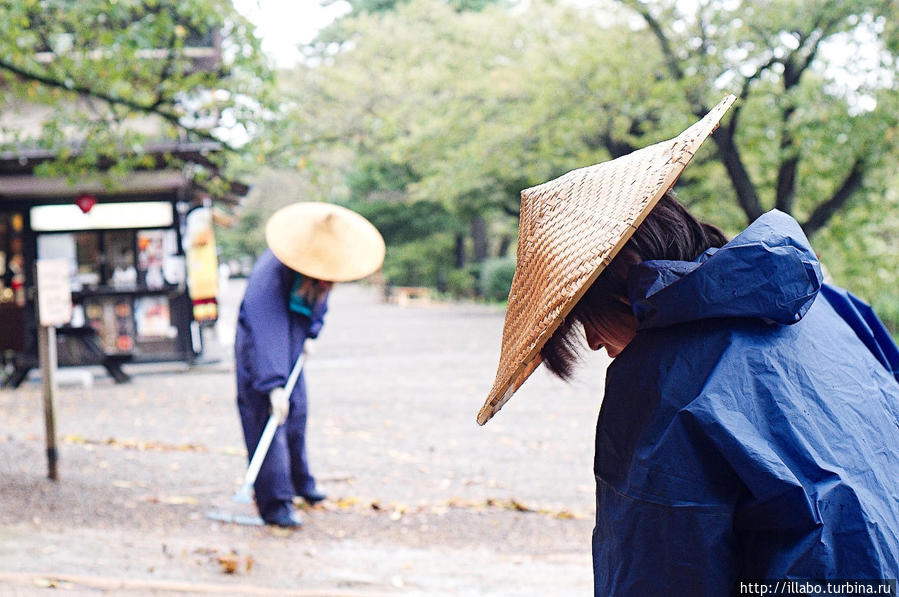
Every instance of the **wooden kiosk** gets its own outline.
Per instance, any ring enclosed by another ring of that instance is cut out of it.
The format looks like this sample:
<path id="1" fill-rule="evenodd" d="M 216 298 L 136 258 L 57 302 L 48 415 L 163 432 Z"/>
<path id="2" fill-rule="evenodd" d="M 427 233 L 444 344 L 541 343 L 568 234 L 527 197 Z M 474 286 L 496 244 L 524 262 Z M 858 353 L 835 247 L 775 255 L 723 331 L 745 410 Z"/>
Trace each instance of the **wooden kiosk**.
<path id="1" fill-rule="evenodd" d="M 33 173 L 35 166 L 53 155 L 39 150 L 0 154 L 0 356 L 5 384 L 16 387 L 38 363 L 37 329 L 34 300 L 36 259 L 65 259 L 68 265 L 72 295 L 72 321 L 56 329 L 59 365 L 103 365 L 117 383 L 129 380 L 121 365 L 128 362 L 193 361 L 203 352 L 201 327 L 215 323 L 217 314 L 214 283 L 217 269 L 209 194 L 189 180 L 182 171 L 161 166 L 157 169 L 132 172 L 123 180 L 111 182 L 99 177 L 74 181 L 36 177 Z M 216 143 L 174 144 L 151 147 L 151 154 L 172 156 L 184 162 L 208 163 L 208 154 L 219 149 Z M 219 200 L 235 202 L 248 191 L 244 185 L 232 184 L 232 195 Z"/>

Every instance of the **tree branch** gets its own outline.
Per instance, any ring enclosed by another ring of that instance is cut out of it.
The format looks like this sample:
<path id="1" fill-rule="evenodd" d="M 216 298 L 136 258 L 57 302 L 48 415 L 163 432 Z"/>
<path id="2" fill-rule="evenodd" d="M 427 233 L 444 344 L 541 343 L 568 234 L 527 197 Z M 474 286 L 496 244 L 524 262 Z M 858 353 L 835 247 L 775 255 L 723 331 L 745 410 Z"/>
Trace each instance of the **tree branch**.
<path id="1" fill-rule="evenodd" d="M 32 72 L 0 59 L 0 69 L 8 71 L 27 80 L 35 81 L 45 85 L 101 100 L 111 105 L 123 106 L 136 111 L 157 116 L 173 124 L 180 129 L 195 134 L 201 138 L 219 143 L 224 148 L 230 151 L 237 151 L 236 148 L 207 131 L 187 126 L 182 123 L 179 116 L 163 110 L 154 104 L 146 105 L 128 99 L 107 94 L 83 85 L 69 84 L 51 77 Z"/>
<path id="2" fill-rule="evenodd" d="M 673 79 L 683 84 L 686 76 L 671 45 L 670 41 L 664 31 L 660 22 L 651 14 L 648 6 L 638 0 L 618 0 L 623 4 L 635 10 L 645 21 L 660 45 L 665 63 Z M 708 109 L 702 100 L 699 89 L 692 87 L 684 87 L 685 97 L 694 115 L 700 118 L 707 113 Z"/>
<path id="3" fill-rule="evenodd" d="M 796 109 L 794 105 L 787 105 L 781 109 L 781 139 L 779 145 L 781 160 L 778 170 L 776 186 L 775 204 L 776 208 L 787 213 L 792 213 L 793 202 L 795 197 L 796 175 L 800 157 L 795 145 L 795 139 L 789 128 L 789 122 Z M 790 102 L 789 97 L 784 100 Z"/>
<path id="4" fill-rule="evenodd" d="M 767 62 L 758 67 L 756 71 L 745 79 L 738 95 L 739 100 L 744 100 L 748 97 L 750 85 L 775 64 L 780 62 L 778 59 L 772 56 Z M 728 123 L 727 128 L 732 136 L 737 128 L 738 119 L 743 107 L 743 102 L 739 101 L 734 104 L 730 111 L 731 117 Z"/>
<path id="5" fill-rule="evenodd" d="M 750 223 L 762 215 L 761 204 L 754 185 L 751 180 L 734 141 L 734 137 L 726 127 L 715 132 L 711 137 L 715 143 L 736 194 L 738 203 L 745 214 Z"/>
<path id="6" fill-rule="evenodd" d="M 754 23 L 749 23 L 749 29 L 755 33 L 763 42 L 764 47 L 768 47 L 769 48 L 774 46 L 771 40 L 765 31 L 761 29 L 758 25 Z"/>
<path id="7" fill-rule="evenodd" d="M 799 156 L 792 156 L 783 160 L 778 169 L 778 174 L 776 184 L 776 193 L 775 204 L 776 208 L 787 213 L 792 213 L 793 205 L 795 197 L 796 179 L 796 173 L 798 168 Z M 780 146 L 781 152 L 786 152 L 794 150 L 794 141 L 791 133 L 784 131 Z"/>
<path id="8" fill-rule="evenodd" d="M 838 15 L 830 19 L 825 19 L 826 10 L 821 12 L 816 18 L 811 29 L 807 35 L 801 35 L 798 46 L 784 62 L 785 67 L 789 65 L 794 71 L 795 79 L 789 86 L 785 85 L 786 89 L 798 83 L 802 75 L 809 67 L 817 55 L 821 42 L 831 34 L 834 27 L 842 20 Z M 806 49 L 806 44 L 809 39 L 813 39 L 810 47 Z"/>
<path id="9" fill-rule="evenodd" d="M 160 72 L 159 81 L 161 82 L 166 80 L 170 75 L 175 62 L 175 52 L 167 52 L 164 65 Z M 155 110 L 164 104 L 166 100 L 162 85 L 159 84 L 155 100 L 148 108 Z M 173 31 L 169 39 L 167 47 L 173 47 L 177 41 L 177 37 Z"/>
<path id="10" fill-rule="evenodd" d="M 789 122 L 796 110 L 795 106 L 789 103 L 781 109 L 781 121 L 782 129 L 779 147 L 782 159 L 778 169 L 775 204 L 778 209 L 787 213 L 792 213 L 797 182 L 796 175 L 801 157 L 797 151 L 795 138 L 789 129 Z M 783 81 L 784 92 L 788 92 L 800 82 L 801 78 L 814 59 L 822 41 L 839 21 L 838 16 L 827 20 L 823 11 L 816 19 L 811 30 L 806 34 L 800 34 L 798 47 L 783 61 L 784 68 Z M 791 102 L 787 94 L 784 101 Z M 805 46 L 811 40 L 810 48 Z"/>
<path id="11" fill-rule="evenodd" d="M 634 10 L 644 19 L 658 41 L 661 47 L 666 64 L 669 71 L 676 80 L 680 81 L 684 79 L 684 74 L 677 60 L 677 58 L 665 33 L 657 19 L 652 16 L 649 10 L 648 6 L 637 0 L 621 0 L 622 4 L 628 6 Z"/>
<path id="12" fill-rule="evenodd" d="M 799 70 L 800 74 L 807 70 L 811 63 L 817 55 L 820 45 L 820 44 L 826 36 L 822 31 L 822 34 L 817 37 L 803 60 Z"/>
<path id="13" fill-rule="evenodd" d="M 709 39 L 707 31 L 707 24 L 704 19 L 705 13 L 706 3 L 700 3 L 698 9 L 698 13 L 696 18 L 699 31 L 700 43 L 700 53 L 702 60 L 703 68 L 708 72 L 709 54 Z"/>
<path id="14" fill-rule="evenodd" d="M 817 205 L 808 218 L 802 225 L 806 235 L 810 237 L 823 228 L 832 216 L 843 207 L 852 195 L 860 189 L 867 169 L 866 164 L 862 158 L 856 158 L 848 174 L 840 186 L 829 199 Z"/>
<path id="15" fill-rule="evenodd" d="M 712 136 L 736 194 L 738 203 L 751 223 L 762 214 L 761 203 L 754 185 L 750 178 L 735 142 L 736 124 L 721 128 Z M 680 83 L 684 82 L 685 76 L 670 43 L 659 22 L 651 15 L 647 6 L 638 0 L 618 0 L 623 4 L 630 7 L 641 15 L 659 42 L 667 67 L 672 76 Z M 708 111 L 697 92 L 685 88 L 686 98 L 695 116 L 702 118 Z"/>

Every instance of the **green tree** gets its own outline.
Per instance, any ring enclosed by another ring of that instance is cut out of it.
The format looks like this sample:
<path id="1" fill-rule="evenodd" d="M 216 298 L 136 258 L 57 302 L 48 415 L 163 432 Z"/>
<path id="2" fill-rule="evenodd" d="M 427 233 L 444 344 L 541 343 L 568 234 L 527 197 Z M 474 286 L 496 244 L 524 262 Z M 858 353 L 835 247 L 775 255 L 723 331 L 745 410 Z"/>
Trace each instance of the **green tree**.
<path id="1" fill-rule="evenodd" d="M 644 21 L 639 31 L 651 35 L 664 60 L 664 72 L 680 88 L 673 101 L 698 116 L 727 89 L 741 98 L 713 139 L 730 188 L 717 190 L 735 198 L 745 219 L 750 221 L 766 210 L 774 207 L 797 217 L 834 279 L 870 301 L 895 333 L 899 327 L 899 254 L 895 249 L 899 240 L 899 208 L 895 191 L 899 124 L 899 37 L 896 25 L 899 7 L 895 2 L 814 0 L 678 3 L 666 1 L 620 0 Z M 699 210 L 714 216 L 721 207 L 713 191 L 700 201 Z"/>
<path id="2" fill-rule="evenodd" d="M 516 220 L 520 190 L 576 168 L 609 159 L 677 134 L 729 91 L 741 98 L 710 143 L 706 143 L 678 184 L 681 195 L 696 211 L 734 233 L 767 208 L 778 207 L 795 215 L 810 234 L 820 233 L 820 245 L 839 282 L 850 285 L 858 270 L 840 265 L 860 262 L 837 238 L 852 236 L 858 223 L 885 206 L 884 190 L 895 186 L 896 142 L 896 28 L 888 15 L 894 3 L 774 2 L 597 2 L 591 6 L 536 2 L 514 11 L 499 5 L 461 14 L 437 0 L 410 0 L 391 10 L 351 16 L 342 22 L 345 43 L 338 48 L 315 47 L 310 54 L 312 60 L 282 81 L 290 105 L 288 131 L 302 131 L 299 146 L 312 164 L 325 140 L 343 149 L 343 163 L 330 163 L 351 178 L 376 163 L 382 175 L 366 195 L 373 201 L 388 194 L 408 202 L 437 202 L 466 227 L 471 255 L 477 234 L 487 233 L 488 254 L 503 255 Z M 882 249 L 891 229 L 883 217 L 879 227 L 866 227 L 871 254 L 885 258 L 887 271 L 896 271 Z M 350 196 L 347 184 L 332 188 L 334 198 Z"/>
<path id="3" fill-rule="evenodd" d="M 713 1 L 694 3 L 691 10 L 672 0 L 620 0 L 643 19 L 646 33 L 653 37 L 663 57 L 666 75 L 680 87 L 675 100 L 699 118 L 725 90 L 736 92 L 739 100 L 713 139 L 740 208 L 750 222 L 771 206 L 798 217 L 808 235 L 814 235 L 854 198 L 865 192 L 882 193 L 878 178 L 869 174 L 893 156 L 899 97 L 894 83 L 899 63 L 894 29 L 888 27 L 899 15 L 899 4 L 877 0 L 846 2 L 832 0 Z"/>
<path id="4" fill-rule="evenodd" d="M 470 57 L 479 63 L 477 46 L 496 33 L 488 30 L 498 19 L 480 20 L 476 14 L 460 14 L 445 4 L 415 2 L 398 7 L 396 11 L 366 14 L 346 21 L 344 33 L 355 47 L 336 54 L 321 52 L 319 64 L 305 65 L 289 75 L 283 86 L 293 108 L 289 129 L 299 136 L 292 146 L 313 144 L 330 139 L 353 150 L 345 167 L 346 189 L 333 188 L 332 199 L 359 202 L 390 201 L 410 207 L 421 201 L 436 203 L 447 217 L 441 233 L 452 233 L 450 244 L 442 236 L 439 244 L 452 250 L 448 263 L 461 266 L 471 257 L 483 259 L 488 224 L 473 192 L 468 206 L 456 201 L 458 189 L 448 189 L 439 195 L 422 192 L 422 174 L 432 180 L 435 175 L 433 171 L 444 150 L 473 128 L 460 129 L 457 122 L 439 129 L 453 114 L 441 115 L 457 77 L 466 76 L 458 71 Z M 483 84 L 484 76 L 479 74 L 478 86 Z M 418 134 L 406 134 L 414 127 Z M 439 139 L 443 133 L 451 138 Z"/>
<path id="5" fill-rule="evenodd" d="M 71 173 L 111 166 L 126 169 L 148 164 L 143 148 L 148 140 L 172 139 L 214 141 L 231 150 L 256 134 L 256 125 L 273 105 L 269 91 L 272 79 L 251 25 L 235 12 L 229 0 L 1 0 L 0 5 L 0 91 L 3 108 L 3 127 L 0 137 L 7 151 L 34 145 L 55 150 L 60 159 L 47 167 Z M 21 126 L 33 118 L 39 122 L 39 127 Z"/>

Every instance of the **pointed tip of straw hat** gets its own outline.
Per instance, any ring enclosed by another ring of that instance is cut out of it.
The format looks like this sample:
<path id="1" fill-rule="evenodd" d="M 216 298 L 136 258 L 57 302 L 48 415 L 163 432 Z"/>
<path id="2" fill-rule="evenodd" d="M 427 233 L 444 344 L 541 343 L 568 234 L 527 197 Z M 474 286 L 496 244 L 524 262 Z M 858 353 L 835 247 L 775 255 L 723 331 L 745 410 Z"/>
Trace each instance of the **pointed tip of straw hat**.
<path id="1" fill-rule="evenodd" d="M 492 393 L 485 402 L 478 414 L 477 419 L 479 425 L 482 426 L 493 417 L 524 383 L 543 361 L 539 353 L 525 364 L 521 365 L 513 377 L 511 382 L 501 395 L 497 393 Z"/>
<path id="2" fill-rule="evenodd" d="M 477 422 L 479 426 L 483 426 L 488 421 L 501 409 L 502 405 L 510 399 L 516 388 L 513 383 L 506 391 L 502 397 L 493 396 L 489 397 L 478 413 L 477 418 Z"/>

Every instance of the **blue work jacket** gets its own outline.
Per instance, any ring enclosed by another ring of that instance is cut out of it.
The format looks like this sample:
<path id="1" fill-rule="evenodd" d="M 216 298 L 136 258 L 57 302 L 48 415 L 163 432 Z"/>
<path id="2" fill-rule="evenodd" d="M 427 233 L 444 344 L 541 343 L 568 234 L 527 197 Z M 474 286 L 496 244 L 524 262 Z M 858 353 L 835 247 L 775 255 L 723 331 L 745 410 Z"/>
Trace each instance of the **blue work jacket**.
<path id="1" fill-rule="evenodd" d="M 723 596 L 732 594 L 741 579 L 874 579 L 899 577 L 899 351 L 871 309 L 844 290 L 822 284 L 819 263 L 797 223 L 783 212 L 766 213 L 724 247 L 707 251 L 694 262 L 648 261 L 633 267 L 628 282 L 633 310 L 640 323 L 636 337 L 610 365 L 596 435 L 597 522 L 592 540 L 596 596 Z"/>
<path id="2" fill-rule="evenodd" d="M 306 338 L 316 338 L 321 329 L 327 306 L 327 300 L 318 303 L 310 316 L 291 311 L 289 307 L 289 298 L 296 276 L 295 272 L 280 262 L 269 249 L 258 260 L 248 279 L 245 294 L 240 307 L 235 344 L 235 359 L 237 374 L 238 395 L 246 400 L 255 400 L 268 407 L 268 392 L 277 387 L 284 386 Z M 300 376 L 291 399 L 302 401 L 301 407 L 305 407 L 304 385 Z"/>

